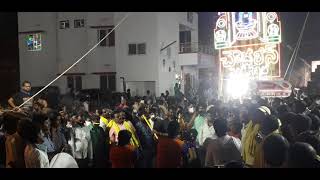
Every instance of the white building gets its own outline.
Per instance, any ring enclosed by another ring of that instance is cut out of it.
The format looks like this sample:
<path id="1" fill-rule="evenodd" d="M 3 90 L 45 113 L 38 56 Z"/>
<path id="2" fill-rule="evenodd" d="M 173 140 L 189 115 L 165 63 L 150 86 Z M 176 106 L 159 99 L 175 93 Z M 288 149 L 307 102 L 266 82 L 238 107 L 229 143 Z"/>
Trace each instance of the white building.
<path id="1" fill-rule="evenodd" d="M 59 86 L 62 93 L 66 92 L 69 86 L 77 90 L 96 88 L 105 89 L 109 88 L 113 91 L 123 91 L 123 83 L 121 77 L 125 79 L 126 87 L 131 89 L 132 95 L 145 95 L 148 89 L 158 96 L 168 90 L 172 94 L 177 75 L 181 76 L 183 81 L 182 86 L 192 86 L 196 89 L 199 70 L 199 65 L 213 62 L 213 57 L 199 53 L 198 40 L 198 14 L 193 12 L 132 12 L 124 22 L 104 41 L 78 64 L 58 80 L 54 85 Z M 124 17 L 126 13 L 100 12 L 24 12 L 18 13 L 19 35 L 20 79 L 31 81 L 33 86 L 44 86 L 80 58 L 103 37 Z"/>

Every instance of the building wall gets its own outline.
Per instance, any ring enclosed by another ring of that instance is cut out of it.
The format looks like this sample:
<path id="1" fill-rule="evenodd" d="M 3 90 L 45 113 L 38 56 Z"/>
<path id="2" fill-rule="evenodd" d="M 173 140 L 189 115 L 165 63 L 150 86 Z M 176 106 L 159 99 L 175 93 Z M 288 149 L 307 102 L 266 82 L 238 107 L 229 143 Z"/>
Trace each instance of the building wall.
<path id="1" fill-rule="evenodd" d="M 117 91 L 121 91 L 123 90 L 121 77 L 125 77 L 126 81 L 157 81 L 158 77 L 158 68 L 157 63 L 159 55 L 159 51 L 160 45 L 158 40 L 157 17 L 157 13 L 153 12 L 132 12 L 126 20 L 119 27 L 116 31 L 115 35 L 116 45 L 116 73 Z M 128 55 L 128 43 L 146 43 L 146 55 Z M 115 25 L 125 16 L 125 13 L 115 13 Z"/>
<path id="2" fill-rule="evenodd" d="M 120 77 L 125 77 L 130 82 L 133 88 L 135 81 L 139 92 L 143 94 L 148 89 L 158 96 L 167 89 L 173 94 L 173 88 L 175 81 L 175 75 L 180 74 L 181 68 L 179 62 L 179 24 L 183 24 L 192 28 L 192 42 L 198 42 L 197 13 L 194 12 L 193 23 L 187 22 L 187 12 L 132 12 L 127 19 L 115 31 L 115 47 L 97 47 L 77 65 L 71 69 L 68 73 L 84 73 L 87 75 L 82 76 L 82 88 L 99 88 L 100 84 L 100 79 L 99 75 L 93 75 L 94 72 L 116 72 L 116 91 L 122 91 L 122 82 Z M 45 30 L 43 37 L 43 50 L 37 53 L 22 51 L 26 48 L 21 36 L 19 40 L 20 48 L 20 59 L 22 70 L 21 76 L 35 81 L 35 85 L 43 86 L 50 80 L 70 66 L 98 42 L 97 29 L 90 26 L 110 26 L 115 25 L 123 18 L 126 13 L 101 12 L 72 12 L 44 13 L 41 12 L 37 13 L 20 13 L 19 24 L 19 28 L 25 31 L 30 30 Z M 146 43 L 146 55 L 128 55 L 128 43 Z M 55 83 L 61 88 L 62 93 L 66 93 L 66 76 L 64 76 Z M 85 19 L 85 28 L 74 28 L 74 19 Z M 70 28 L 64 29 L 60 29 L 60 21 L 69 20 Z M 39 69 L 39 73 L 30 73 L 30 68 L 36 64 L 40 67 L 32 67 Z M 173 41 L 177 41 L 167 49 L 161 52 L 160 49 Z M 167 61 L 163 68 L 163 58 Z M 171 70 L 169 73 L 169 66 Z"/>
<path id="3" fill-rule="evenodd" d="M 173 87 L 176 82 L 175 75 L 180 74 L 181 68 L 179 62 L 179 22 L 178 24 L 179 16 L 179 12 L 158 12 L 158 16 L 159 41 L 161 46 L 160 49 L 175 41 L 176 42 L 161 52 L 159 58 L 158 58 L 159 80 L 156 86 L 158 90 L 157 95 L 159 97 L 161 93 L 165 93 L 166 90 L 169 90 L 170 94 L 173 94 Z M 163 66 L 163 60 L 165 60 L 165 66 Z M 169 67 L 171 70 L 169 73 Z"/>
<path id="4" fill-rule="evenodd" d="M 58 51 L 59 73 L 63 72 L 67 68 L 71 65 L 77 60 L 81 57 L 98 42 L 98 33 L 96 28 L 91 28 L 91 26 L 110 26 L 114 25 L 112 13 L 86 12 L 60 12 L 59 17 L 57 23 L 59 26 L 59 21 L 65 20 L 69 20 L 70 24 L 70 28 L 66 29 L 57 29 L 58 33 Z M 86 75 L 82 76 L 82 89 L 96 88 L 100 88 L 100 75 L 94 75 L 91 73 L 100 72 L 115 72 L 115 51 L 114 47 L 102 47 L 98 46 L 92 51 L 77 65 L 71 69 L 68 73 L 85 73 Z M 85 19 L 85 27 L 81 28 L 74 28 L 74 19 Z M 66 82 L 59 85 L 64 89 Z M 62 78 L 61 82 L 66 80 L 66 78 Z"/>
<path id="5" fill-rule="evenodd" d="M 191 86 L 197 90 L 196 86 L 197 88 L 199 84 L 199 82 L 197 81 L 198 77 L 198 72 L 199 72 L 196 66 L 184 66 L 183 69 L 183 76 L 187 74 L 190 74 L 191 78 Z M 185 89 L 184 84 L 186 83 L 185 80 L 185 78 L 182 84 L 182 92 L 184 92 L 184 87 Z"/>
<path id="6" fill-rule="evenodd" d="M 94 75 L 91 73 L 104 72 L 116 72 L 116 63 L 115 50 L 115 46 L 111 47 L 103 47 L 99 46 L 87 56 L 88 65 L 87 70 L 88 75 L 86 77 L 86 88 L 100 88 L 100 75 Z M 98 29 L 102 28 L 92 28 L 92 26 L 114 26 L 114 13 L 110 12 L 89 12 L 87 18 L 87 25 L 88 45 L 88 49 L 92 48 L 98 41 Z"/>
<path id="7" fill-rule="evenodd" d="M 81 28 L 74 28 L 74 20 L 79 19 L 87 19 L 87 12 L 59 12 L 58 17 L 56 22 L 57 26 L 57 53 L 58 69 L 58 73 L 62 73 L 75 62 L 87 52 L 88 48 L 88 39 L 86 25 L 86 20 L 85 23 L 85 27 Z M 87 73 L 88 69 L 88 62 L 86 56 L 84 59 L 66 73 Z M 64 75 L 57 83 L 60 88 L 61 92 L 64 93 L 67 91 L 67 79 Z M 64 29 L 60 29 L 60 21 L 64 21 L 69 19 L 69 28 Z M 82 77 L 82 88 L 85 88 L 86 82 L 84 77 Z"/>
<path id="8" fill-rule="evenodd" d="M 87 29 L 85 28 L 74 28 L 74 19 L 86 19 L 88 13 L 82 12 L 58 12 L 58 19 L 57 23 L 58 27 L 57 29 L 58 35 L 58 45 L 57 43 L 58 51 L 59 74 L 71 65 L 83 55 L 87 52 L 88 48 L 88 44 Z M 87 73 L 87 63 L 86 58 L 83 60 L 69 71 L 68 73 Z M 64 29 L 59 29 L 59 21 L 69 20 L 70 28 Z"/>
<path id="9" fill-rule="evenodd" d="M 43 86 L 45 85 L 55 78 L 58 69 L 57 60 L 56 53 L 57 55 L 56 44 L 56 23 L 57 13 L 51 12 L 24 12 L 22 13 L 18 13 L 18 20 L 19 42 L 19 51 L 20 73 L 20 83 L 25 80 L 30 80 L 33 86 Z M 27 33 L 20 33 L 23 32 L 29 32 L 32 31 L 45 31 L 41 33 L 42 45 L 42 51 L 27 51 L 26 38 Z"/>
<path id="10" fill-rule="evenodd" d="M 191 35 L 191 42 L 198 42 L 198 13 L 194 12 L 193 13 L 193 19 L 192 23 L 188 22 L 187 17 L 187 12 L 176 12 L 177 14 L 177 16 L 179 24 L 182 24 L 189 27 L 191 30 L 192 28 Z"/>

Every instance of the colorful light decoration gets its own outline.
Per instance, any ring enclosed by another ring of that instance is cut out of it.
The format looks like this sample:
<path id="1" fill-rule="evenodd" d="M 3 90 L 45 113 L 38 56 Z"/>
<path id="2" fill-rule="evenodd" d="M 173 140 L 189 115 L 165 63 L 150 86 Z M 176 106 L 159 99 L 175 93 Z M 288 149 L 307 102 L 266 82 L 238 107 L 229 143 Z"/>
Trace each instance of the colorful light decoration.
<path id="1" fill-rule="evenodd" d="M 33 34 L 27 35 L 26 40 L 28 51 L 40 51 L 42 47 L 41 42 L 41 34 L 37 33 L 35 34 Z"/>
<path id="2" fill-rule="evenodd" d="M 230 76 L 245 76 L 252 80 L 263 80 L 281 77 L 280 64 L 280 54 L 281 32 L 281 25 L 278 16 L 276 12 L 218 12 L 219 17 L 214 31 L 215 48 L 219 50 L 220 66 L 220 71 L 221 81 L 231 79 L 233 78 Z"/>
<path id="3" fill-rule="evenodd" d="M 245 45 L 259 45 L 273 43 L 277 44 L 281 43 L 281 26 L 278 17 L 277 13 L 273 12 L 223 12 L 218 14 L 219 15 L 214 32 L 215 48 L 218 49 L 224 49 L 234 47 L 241 47 Z M 247 43 L 242 41 L 251 41 Z"/>
<path id="4" fill-rule="evenodd" d="M 222 50 L 220 53 L 220 59 L 221 65 L 223 69 L 224 75 L 227 77 L 229 73 L 246 73 L 250 78 L 255 79 L 259 79 L 267 77 L 280 77 L 280 61 L 279 46 L 275 44 L 271 44 L 262 46 L 252 47 L 252 46 L 244 48 L 235 48 L 227 50 Z"/>

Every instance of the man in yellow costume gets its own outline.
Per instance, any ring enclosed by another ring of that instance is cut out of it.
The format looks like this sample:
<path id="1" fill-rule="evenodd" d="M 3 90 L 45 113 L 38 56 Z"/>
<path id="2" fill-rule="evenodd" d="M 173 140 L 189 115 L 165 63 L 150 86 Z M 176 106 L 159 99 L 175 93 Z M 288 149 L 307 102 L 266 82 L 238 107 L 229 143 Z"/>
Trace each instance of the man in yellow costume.
<path id="1" fill-rule="evenodd" d="M 270 110 L 266 107 L 265 106 L 261 106 L 253 111 L 252 114 L 250 122 L 246 125 L 245 129 L 245 133 L 242 137 L 242 157 L 246 165 L 251 166 L 252 168 L 253 164 L 254 166 L 256 149 L 258 145 L 257 138 L 256 138 L 260 130 L 261 123 L 266 117 L 266 116 L 271 114 Z"/>
<path id="2" fill-rule="evenodd" d="M 118 142 L 118 134 L 120 130 L 128 130 L 132 135 L 131 139 L 130 140 L 130 144 L 136 148 L 140 147 L 140 143 L 137 137 L 135 128 L 134 127 L 130 121 L 126 121 L 125 118 L 125 113 L 122 111 L 116 111 L 114 115 L 114 120 L 109 122 L 108 125 L 110 128 L 109 135 L 111 143 L 117 144 Z"/>

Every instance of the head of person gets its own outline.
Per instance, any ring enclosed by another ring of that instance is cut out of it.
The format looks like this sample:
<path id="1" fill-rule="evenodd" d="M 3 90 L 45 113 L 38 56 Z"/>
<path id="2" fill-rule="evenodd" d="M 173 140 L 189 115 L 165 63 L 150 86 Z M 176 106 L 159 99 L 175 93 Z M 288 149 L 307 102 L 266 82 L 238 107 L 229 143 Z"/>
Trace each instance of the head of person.
<path id="1" fill-rule="evenodd" d="M 150 109 L 150 117 L 151 115 L 158 116 L 160 110 L 159 109 L 157 106 L 152 106 Z"/>
<path id="2" fill-rule="evenodd" d="M 58 128 L 60 126 L 61 122 L 61 118 L 58 117 L 60 117 L 58 112 L 56 111 L 51 111 L 50 113 L 49 111 L 48 118 L 50 122 L 51 127 L 56 128 Z"/>
<path id="3" fill-rule="evenodd" d="M 145 105 L 141 105 L 138 110 L 137 112 L 138 116 L 146 115 L 146 106 Z"/>
<path id="4" fill-rule="evenodd" d="M 198 112 L 200 116 L 204 116 L 206 111 L 206 107 L 205 104 L 201 103 L 200 103 L 197 108 Z"/>
<path id="5" fill-rule="evenodd" d="M 31 90 L 31 83 L 28 81 L 23 81 L 22 86 L 22 90 L 26 92 L 30 92 Z"/>
<path id="6" fill-rule="evenodd" d="M 270 110 L 264 106 L 260 106 L 260 107 L 254 110 L 252 114 L 252 121 L 253 123 L 257 123 L 259 124 L 268 116 L 266 115 L 270 115 Z"/>
<path id="7" fill-rule="evenodd" d="M 43 134 L 41 130 L 41 127 L 37 124 L 27 119 L 23 119 L 20 121 L 19 122 L 17 131 L 20 136 L 26 141 L 31 144 L 39 144 L 43 143 Z"/>
<path id="8" fill-rule="evenodd" d="M 230 131 L 234 134 L 241 134 L 241 132 L 243 125 L 240 121 L 234 120 L 230 122 L 230 126 L 229 127 Z"/>
<path id="9" fill-rule="evenodd" d="M 287 112 L 283 114 L 279 117 L 281 122 L 282 126 L 283 127 L 287 126 L 293 122 L 296 117 L 297 114 L 296 114 L 292 112 Z"/>
<path id="10" fill-rule="evenodd" d="M 263 150 L 264 160 L 267 166 L 270 167 L 284 167 L 287 161 L 288 154 L 289 148 L 289 142 L 284 137 L 279 134 L 272 134 L 268 136 L 267 136 L 263 143 Z"/>
<path id="11" fill-rule="evenodd" d="M 114 115 L 112 110 L 110 109 L 105 109 L 107 108 L 103 109 L 103 115 L 102 113 L 103 117 L 108 118 L 108 119 L 113 118 L 113 114 Z"/>
<path id="12" fill-rule="evenodd" d="M 169 91 L 167 90 L 166 89 L 165 93 L 168 97 L 169 94 Z"/>
<path id="13" fill-rule="evenodd" d="M 272 106 L 276 108 L 281 105 L 281 99 L 279 98 L 274 98 L 273 103 L 272 101 Z"/>
<path id="14" fill-rule="evenodd" d="M 293 104 L 293 106 L 292 107 L 294 112 L 298 114 L 303 113 L 305 110 L 307 106 L 307 105 L 304 101 L 296 100 Z"/>
<path id="15" fill-rule="evenodd" d="M 248 123 L 250 119 L 249 118 L 249 114 L 247 110 L 244 109 L 240 111 L 239 114 L 239 118 L 241 123 L 247 124 Z"/>
<path id="16" fill-rule="evenodd" d="M 114 119 L 117 124 L 122 124 L 124 122 L 125 118 L 125 113 L 122 111 L 119 111 L 115 112 L 115 117 L 114 115 L 115 118 Z"/>
<path id="17" fill-rule="evenodd" d="M 90 117 L 90 119 L 91 119 L 93 123 L 98 124 L 100 123 L 100 117 L 94 114 L 93 113 Z"/>
<path id="18" fill-rule="evenodd" d="M 164 93 L 160 93 L 162 94 L 159 96 L 164 97 L 165 96 Z"/>
<path id="19" fill-rule="evenodd" d="M 150 90 L 147 90 L 146 94 L 147 92 L 147 95 L 150 95 Z"/>
<path id="20" fill-rule="evenodd" d="M 126 105 L 127 103 L 127 102 L 126 98 L 122 98 L 121 100 L 121 104 L 122 104 Z"/>
<path id="21" fill-rule="evenodd" d="M 118 134 L 118 145 L 121 146 L 125 146 L 130 144 L 130 140 L 132 135 L 131 134 L 128 130 L 120 130 Z"/>
<path id="22" fill-rule="evenodd" d="M 267 115 L 265 119 L 261 121 L 261 130 L 262 134 L 267 135 L 279 129 L 280 125 L 279 122 L 280 120 L 274 116 L 272 115 Z"/>
<path id="23" fill-rule="evenodd" d="M 290 109 L 288 105 L 284 104 L 277 107 L 277 109 L 278 115 L 281 116 L 286 113 L 290 112 Z"/>
<path id="24" fill-rule="evenodd" d="M 300 114 L 296 115 L 296 118 L 293 119 L 292 123 L 290 123 L 290 127 L 291 127 L 295 137 L 296 137 L 301 133 L 305 131 L 306 131 L 310 130 L 312 122 L 311 118 L 307 116 Z"/>
<path id="25" fill-rule="evenodd" d="M 214 122 L 214 120 L 211 114 L 207 113 L 205 116 L 206 122 L 207 120 L 207 125 L 210 127 L 212 127 Z"/>
<path id="26" fill-rule="evenodd" d="M 180 129 L 180 126 L 178 122 L 176 121 L 170 121 L 167 128 L 168 136 L 168 137 L 173 139 L 177 137 L 179 133 Z"/>
<path id="27" fill-rule="evenodd" d="M 17 113 L 13 112 L 5 112 L 3 115 L 3 128 L 7 134 L 11 135 L 13 134 L 17 131 L 17 127 L 19 120 L 23 117 L 20 117 Z"/>
<path id="28" fill-rule="evenodd" d="M 226 135 L 227 134 L 228 128 L 227 120 L 222 118 L 218 118 L 220 119 L 216 119 L 214 122 L 213 127 L 214 125 L 214 129 L 216 133 L 216 134 L 218 137 L 222 137 Z"/>
<path id="29" fill-rule="evenodd" d="M 78 113 L 76 113 L 73 117 L 74 123 L 81 126 L 84 126 L 85 123 L 84 114 L 80 112 Z"/>
<path id="30" fill-rule="evenodd" d="M 42 131 L 42 132 L 47 133 L 49 132 L 50 127 L 50 123 L 48 118 L 49 117 L 44 114 L 40 113 L 34 113 L 32 119 L 33 122 L 39 126 L 40 126 L 40 127 Z"/>
<path id="31" fill-rule="evenodd" d="M 307 131 L 300 133 L 298 136 L 296 141 L 298 142 L 302 142 L 310 144 L 315 150 L 319 156 L 320 154 L 320 140 L 314 132 L 310 131 Z"/>
<path id="32" fill-rule="evenodd" d="M 100 109 L 96 109 L 95 112 L 96 115 L 101 116 L 103 111 Z"/>
<path id="33" fill-rule="evenodd" d="M 127 93 L 130 93 L 130 89 L 127 89 Z"/>
<path id="34" fill-rule="evenodd" d="M 308 115 L 311 119 L 312 121 L 310 130 L 317 132 L 320 130 L 320 120 L 319 116 L 312 113 Z"/>
<path id="35" fill-rule="evenodd" d="M 166 116 L 166 118 L 172 120 L 170 119 L 174 118 L 175 112 L 175 107 L 171 105 L 172 106 L 169 106 Z"/>
<path id="36" fill-rule="evenodd" d="M 289 150 L 288 165 L 289 168 L 319 168 L 319 158 L 315 150 L 310 144 L 301 142 L 296 142 L 291 146 Z"/>

